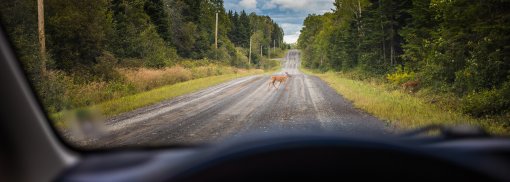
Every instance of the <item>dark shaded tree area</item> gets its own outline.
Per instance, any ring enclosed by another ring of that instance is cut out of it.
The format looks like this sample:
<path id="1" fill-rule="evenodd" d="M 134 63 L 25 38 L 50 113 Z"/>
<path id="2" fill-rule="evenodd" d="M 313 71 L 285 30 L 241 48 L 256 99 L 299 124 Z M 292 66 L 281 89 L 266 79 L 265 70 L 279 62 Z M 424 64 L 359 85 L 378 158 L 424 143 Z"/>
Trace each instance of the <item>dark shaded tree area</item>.
<path id="1" fill-rule="evenodd" d="M 260 31 L 265 32 L 264 37 L 265 45 L 271 43 L 271 46 L 282 48 L 285 46 L 283 42 L 283 29 L 268 16 L 257 16 L 256 14 L 252 14 L 248 15 L 244 10 L 241 13 L 229 11 L 228 16 L 232 23 L 231 26 L 231 30 L 228 35 L 231 41 L 237 46 L 248 48 L 250 38 L 255 32 Z"/>
<path id="2" fill-rule="evenodd" d="M 473 1 L 467 0 L 455 0 L 449 1 L 429 0 L 335 0 L 335 11 L 321 15 L 310 15 L 304 22 L 304 28 L 298 42 L 298 47 L 303 50 L 304 66 L 315 69 L 359 72 L 367 76 L 386 77 L 396 84 L 401 84 L 408 81 L 420 81 L 422 87 L 441 93 L 452 93 L 461 99 L 463 112 L 476 116 L 481 116 L 506 113 L 510 111 L 510 55 L 510 1 L 500 0 Z"/>

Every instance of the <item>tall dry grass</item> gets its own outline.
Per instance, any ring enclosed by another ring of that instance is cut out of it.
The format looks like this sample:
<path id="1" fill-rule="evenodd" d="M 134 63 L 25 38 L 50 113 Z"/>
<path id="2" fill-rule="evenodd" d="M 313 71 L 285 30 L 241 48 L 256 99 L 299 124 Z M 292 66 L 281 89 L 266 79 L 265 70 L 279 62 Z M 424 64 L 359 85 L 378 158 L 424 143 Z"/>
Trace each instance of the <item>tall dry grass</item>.
<path id="1" fill-rule="evenodd" d="M 150 69 L 146 68 L 134 69 L 119 69 L 119 71 L 125 79 L 127 83 L 131 84 L 139 91 L 145 91 L 154 88 L 166 85 L 173 84 L 181 82 L 190 80 L 193 78 L 192 73 L 190 70 L 180 66 L 175 67 L 160 69 Z"/>
<path id="2" fill-rule="evenodd" d="M 221 66 L 210 64 L 211 65 L 188 68 L 181 66 L 176 66 L 168 68 L 160 69 L 150 69 L 146 68 L 132 69 L 120 69 L 118 70 L 128 83 L 134 86 L 137 91 L 146 91 L 163 86 L 183 82 L 189 80 L 221 75 L 239 73 L 245 71 L 241 69 L 225 66 Z"/>

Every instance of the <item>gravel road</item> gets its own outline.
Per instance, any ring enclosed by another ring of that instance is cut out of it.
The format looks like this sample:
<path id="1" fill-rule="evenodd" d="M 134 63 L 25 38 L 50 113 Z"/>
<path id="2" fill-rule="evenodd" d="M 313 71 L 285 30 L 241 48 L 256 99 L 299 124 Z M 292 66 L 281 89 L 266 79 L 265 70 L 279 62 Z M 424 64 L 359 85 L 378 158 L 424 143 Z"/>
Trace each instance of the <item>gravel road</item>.
<path id="1" fill-rule="evenodd" d="M 351 103 L 338 94 L 324 82 L 316 77 L 303 74 L 297 69 L 300 64 L 299 51 L 292 50 L 281 60 L 283 69 L 279 74 L 286 72 L 293 76 L 277 89 L 268 86 L 270 75 L 264 75 L 245 77 L 221 84 L 190 94 L 179 97 L 114 117 L 106 122 L 107 134 L 91 143 L 96 146 L 104 146 L 111 147 L 116 146 L 192 144 L 215 142 L 249 133 L 294 132 L 331 132 L 349 134 L 353 133 L 365 135 L 370 134 L 381 134 L 386 132 L 386 126 L 382 121 L 353 107 Z"/>

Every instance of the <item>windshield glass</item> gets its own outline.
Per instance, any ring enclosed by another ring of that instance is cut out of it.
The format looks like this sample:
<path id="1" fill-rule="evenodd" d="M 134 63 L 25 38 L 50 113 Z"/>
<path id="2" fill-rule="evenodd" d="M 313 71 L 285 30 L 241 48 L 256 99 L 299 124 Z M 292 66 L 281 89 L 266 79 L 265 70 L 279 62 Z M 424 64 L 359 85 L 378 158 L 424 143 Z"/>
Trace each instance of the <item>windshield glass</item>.
<path id="1" fill-rule="evenodd" d="M 16 0 L 1 2 L 0 7 L 2 25 L 33 88 L 55 131 L 73 146 L 92 149 L 130 146 L 166 146 L 211 143 L 248 134 L 297 133 L 308 132 L 363 135 L 390 135 L 432 125 L 451 126 L 467 125 L 482 128 L 492 135 L 508 135 L 510 129 L 510 1 L 495 0 L 481 1 L 459 0 L 313 0 L 293 1 L 271 0 L 88 0 Z"/>

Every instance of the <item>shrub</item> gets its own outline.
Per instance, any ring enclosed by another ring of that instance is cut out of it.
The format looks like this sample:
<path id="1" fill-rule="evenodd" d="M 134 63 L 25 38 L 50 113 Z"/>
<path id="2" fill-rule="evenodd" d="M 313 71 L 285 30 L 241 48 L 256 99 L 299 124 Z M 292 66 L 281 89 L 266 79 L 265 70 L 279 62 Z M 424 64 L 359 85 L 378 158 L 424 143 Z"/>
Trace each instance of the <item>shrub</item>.
<path id="1" fill-rule="evenodd" d="M 213 47 L 212 46 L 208 52 L 207 50 L 206 56 L 208 59 L 220 61 L 220 62 L 227 61 L 231 59 L 231 56 L 230 56 L 226 47 L 220 47 L 217 49 Z"/>
<path id="2" fill-rule="evenodd" d="M 74 85 L 65 92 L 65 94 L 68 99 L 71 108 L 75 108 L 79 107 L 88 106 L 99 102 L 107 99 L 107 95 L 105 92 L 107 86 L 107 82 L 89 82 L 91 83 L 84 84 Z"/>
<path id="3" fill-rule="evenodd" d="M 131 68 L 135 69 L 138 68 L 143 67 L 144 63 L 143 59 L 129 58 L 125 58 L 127 59 L 121 59 L 119 62 L 118 66 L 124 68 Z"/>
<path id="4" fill-rule="evenodd" d="M 230 61 L 230 65 L 240 68 L 248 68 L 249 66 L 249 61 L 247 56 L 245 56 L 249 53 L 244 53 L 247 51 L 245 51 L 241 48 L 236 48 L 235 51 L 234 56 L 232 56 Z"/>
<path id="5" fill-rule="evenodd" d="M 281 62 L 274 60 L 263 59 L 263 61 L 261 61 L 260 65 L 262 69 L 269 70 L 267 69 L 272 69 L 279 66 Z"/>
<path id="6" fill-rule="evenodd" d="M 70 95 L 66 94 L 67 90 L 74 86 L 72 78 L 66 75 L 62 72 L 56 71 L 48 71 L 46 75 L 42 76 L 43 78 L 35 85 L 37 89 L 39 98 L 45 107 L 48 112 L 57 112 L 70 107 L 71 103 L 68 100 L 69 96 Z"/>
<path id="7" fill-rule="evenodd" d="M 408 81 L 411 81 L 416 79 L 416 75 L 415 72 L 409 70 L 402 66 L 397 66 L 396 70 L 395 72 L 391 74 L 387 74 L 386 78 L 393 84 L 398 85 L 400 85 Z"/>
<path id="8" fill-rule="evenodd" d="M 144 30 L 141 34 L 141 38 L 146 41 L 141 42 L 143 50 L 142 49 L 143 54 L 142 57 L 145 57 L 145 66 L 151 68 L 162 68 L 166 66 L 171 66 L 173 59 L 174 61 L 177 57 L 176 49 L 166 46 L 164 40 L 159 36 L 155 27 L 151 25 L 148 29 Z"/>
<path id="9" fill-rule="evenodd" d="M 499 115 L 504 114 L 510 111 L 510 100 L 507 98 L 510 98 L 510 81 L 506 81 L 500 89 L 494 89 L 478 92 L 474 92 L 467 95 L 462 99 L 461 110 L 465 113 L 476 117 L 480 117 L 490 115 Z"/>
<path id="10" fill-rule="evenodd" d="M 97 63 L 93 66 L 92 72 L 94 72 L 92 74 L 99 78 L 101 80 L 105 81 L 116 80 L 120 79 L 120 74 L 114 69 L 118 62 L 118 61 L 114 56 L 114 55 L 108 52 L 104 52 L 102 55 L 96 58 Z"/>
<path id="11" fill-rule="evenodd" d="M 199 60 L 182 60 L 177 64 L 185 68 L 193 68 L 201 66 L 206 66 L 212 64 L 212 63 L 213 62 L 208 59 L 203 59 Z"/>

